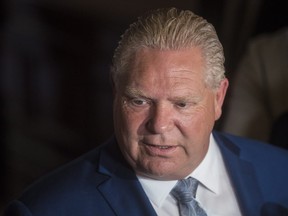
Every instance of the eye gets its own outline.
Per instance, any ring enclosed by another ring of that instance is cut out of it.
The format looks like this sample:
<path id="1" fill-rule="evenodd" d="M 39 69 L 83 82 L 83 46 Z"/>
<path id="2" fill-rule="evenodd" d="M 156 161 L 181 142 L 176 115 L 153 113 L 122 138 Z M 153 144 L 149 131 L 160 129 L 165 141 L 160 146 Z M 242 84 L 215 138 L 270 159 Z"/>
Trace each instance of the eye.
<path id="1" fill-rule="evenodd" d="M 148 104 L 148 101 L 144 99 L 138 98 L 134 98 L 130 100 L 130 103 L 135 106 L 144 106 Z"/>
<path id="2" fill-rule="evenodd" d="M 180 101 L 175 101 L 175 103 L 174 103 L 177 108 L 180 109 L 190 109 L 198 104 L 197 103 L 197 102 L 189 100 L 178 100 Z"/>
<path id="3" fill-rule="evenodd" d="M 179 108 L 183 108 L 187 107 L 187 103 L 185 102 L 177 102 L 176 104 Z"/>

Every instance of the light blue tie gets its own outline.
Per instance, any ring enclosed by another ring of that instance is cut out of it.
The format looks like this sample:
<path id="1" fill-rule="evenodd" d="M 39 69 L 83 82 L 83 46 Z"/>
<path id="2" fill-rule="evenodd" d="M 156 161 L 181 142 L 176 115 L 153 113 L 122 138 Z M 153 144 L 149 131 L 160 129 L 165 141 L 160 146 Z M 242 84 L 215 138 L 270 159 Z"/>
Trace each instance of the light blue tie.
<path id="1" fill-rule="evenodd" d="M 204 210 L 200 207 L 198 202 L 195 199 L 195 197 L 198 185 L 199 182 L 195 179 L 191 177 L 187 179 L 179 180 L 175 187 L 174 187 L 170 193 L 178 202 L 179 210 L 181 216 L 207 216 L 207 215 Z"/>

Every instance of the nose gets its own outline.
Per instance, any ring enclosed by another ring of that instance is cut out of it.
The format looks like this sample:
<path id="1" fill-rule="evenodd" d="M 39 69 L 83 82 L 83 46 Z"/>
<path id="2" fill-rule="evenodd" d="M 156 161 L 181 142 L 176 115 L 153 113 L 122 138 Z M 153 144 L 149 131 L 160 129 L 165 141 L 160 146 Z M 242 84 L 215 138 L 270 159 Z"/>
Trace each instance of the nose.
<path id="1" fill-rule="evenodd" d="M 173 113 L 170 107 L 166 105 L 162 104 L 158 104 L 160 105 L 155 105 L 151 110 L 151 111 L 148 122 L 147 123 L 147 127 L 149 131 L 155 134 L 162 134 L 169 131 L 173 128 L 173 118 L 172 113 Z"/>

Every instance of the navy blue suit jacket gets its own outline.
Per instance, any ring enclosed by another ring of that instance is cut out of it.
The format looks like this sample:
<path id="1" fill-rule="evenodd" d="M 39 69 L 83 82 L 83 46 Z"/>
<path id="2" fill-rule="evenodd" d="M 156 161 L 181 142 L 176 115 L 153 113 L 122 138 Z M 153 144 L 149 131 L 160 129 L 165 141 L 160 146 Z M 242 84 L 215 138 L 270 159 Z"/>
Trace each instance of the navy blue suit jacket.
<path id="1" fill-rule="evenodd" d="M 108 216 L 112 215 L 125 216 L 157 216 L 132 169 L 128 165 L 120 152 L 115 139 L 113 138 L 106 143 L 76 160 L 48 175 L 29 187 L 19 199 L 14 201 L 9 205 L 4 214 L 6 216 L 98 216 Z M 228 171 L 238 199 L 241 210 L 244 216 L 250 216 L 287 215 L 288 203 L 288 174 L 287 170 L 288 160 L 288 152 L 262 143 L 225 134 L 214 132 L 214 136 L 221 150 Z"/>

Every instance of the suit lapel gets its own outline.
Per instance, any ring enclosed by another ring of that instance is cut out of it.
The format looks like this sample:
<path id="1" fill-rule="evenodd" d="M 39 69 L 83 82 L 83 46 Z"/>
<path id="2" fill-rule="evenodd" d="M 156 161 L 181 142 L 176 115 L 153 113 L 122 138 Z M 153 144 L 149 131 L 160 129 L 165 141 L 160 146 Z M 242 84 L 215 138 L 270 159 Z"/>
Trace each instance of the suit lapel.
<path id="1" fill-rule="evenodd" d="M 128 179 L 130 180 L 111 178 L 100 186 L 99 189 L 105 198 L 109 203 L 117 216 L 132 216 L 136 215 L 139 216 L 156 215 L 156 214 L 147 197 L 144 191 L 143 192 L 141 186 L 136 180 Z"/>
<path id="2" fill-rule="evenodd" d="M 116 215 L 121 216 L 135 216 L 133 215 L 142 216 L 157 216 L 148 198 L 136 176 L 130 167 L 126 162 L 123 157 L 117 145 L 114 140 L 102 153 L 100 159 L 100 163 L 99 171 L 108 176 L 107 180 L 98 186 L 99 191 L 100 191 L 114 211 Z"/>
<path id="3" fill-rule="evenodd" d="M 260 190 L 258 186 L 259 184 L 257 179 L 255 175 L 255 171 L 252 163 L 242 158 L 241 157 L 241 151 L 240 147 L 224 136 L 215 132 L 213 135 L 221 150 L 225 164 L 227 169 L 237 197 L 243 215 L 248 216 L 252 216 L 259 215 L 260 210 L 262 201 L 262 196 Z"/>

